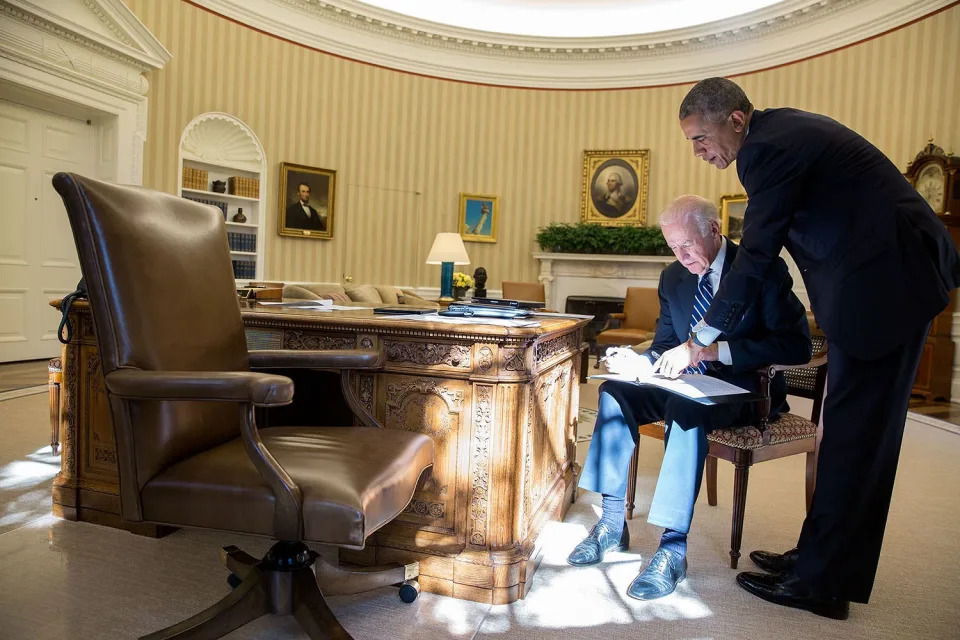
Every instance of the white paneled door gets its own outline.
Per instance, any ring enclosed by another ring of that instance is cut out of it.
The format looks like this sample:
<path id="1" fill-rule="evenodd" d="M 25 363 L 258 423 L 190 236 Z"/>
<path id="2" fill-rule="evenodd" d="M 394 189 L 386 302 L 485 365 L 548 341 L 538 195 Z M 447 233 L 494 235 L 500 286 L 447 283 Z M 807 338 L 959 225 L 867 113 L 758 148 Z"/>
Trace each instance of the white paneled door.
<path id="1" fill-rule="evenodd" d="M 94 127 L 84 122 L 0 100 L 0 249 L 0 362 L 48 358 L 60 354 L 57 332 L 60 314 L 47 303 L 74 290 L 81 275 L 71 231 L 62 201 L 52 186 L 52 176 L 59 171 L 71 171 L 89 175 L 96 166 Z"/>

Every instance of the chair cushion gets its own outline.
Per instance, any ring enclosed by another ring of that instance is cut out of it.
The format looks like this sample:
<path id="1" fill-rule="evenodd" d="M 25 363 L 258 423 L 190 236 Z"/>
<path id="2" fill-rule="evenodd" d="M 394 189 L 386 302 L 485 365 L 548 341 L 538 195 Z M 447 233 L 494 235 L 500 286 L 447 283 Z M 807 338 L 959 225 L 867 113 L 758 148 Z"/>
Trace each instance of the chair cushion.
<path id="1" fill-rule="evenodd" d="M 320 299 L 320 296 L 316 293 L 299 285 L 284 285 L 281 296 L 284 298 L 312 300 Z"/>
<path id="2" fill-rule="evenodd" d="M 595 339 L 598 344 L 611 344 L 620 345 L 635 344 L 653 339 L 655 332 L 641 329 L 635 329 L 620 328 L 616 329 L 609 329 L 598 334 Z"/>
<path id="3" fill-rule="evenodd" d="M 390 286 L 374 285 L 383 303 L 395 305 L 400 303 L 399 297 L 402 296 L 401 290 L 397 287 Z"/>
<path id="4" fill-rule="evenodd" d="M 321 299 L 325 299 L 333 301 L 335 303 L 348 303 L 352 302 L 351 298 L 345 293 L 335 292 L 329 292 L 331 293 L 320 294 L 319 297 Z"/>
<path id="5" fill-rule="evenodd" d="M 263 443 L 302 491 L 304 541 L 361 548 L 366 537 L 397 516 L 411 499 L 421 474 L 433 461 L 433 443 L 429 436 L 407 431 L 362 427 L 273 427 L 259 430 Z M 153 522 L 273 535 L 274 496 L 246 454 L 241 439 L 237 438 L 172 465 L 146 483 L 141 493 L 144 518 Z"/>
<path id="6" fill-rule="evenodd" d="M 378 303 L 382 303 L 383 301 L 377 288 L 372 285 L 361 285 L 351 288 L 346 291 L 347 295 L 355 302 Z"/>
<path id="7" fill-rule="evenodd" d="M 780 414 L 780 418 L 769 424 L 770 439 L 769 444 L 773 445 L 816 436 L 817 424 L 791 413 Z M 740 449 L 757 449 L 763 446 L 761 432 L 756 426 L 747 426 L 713 430 L 707 434 L 707 440 Z"/>

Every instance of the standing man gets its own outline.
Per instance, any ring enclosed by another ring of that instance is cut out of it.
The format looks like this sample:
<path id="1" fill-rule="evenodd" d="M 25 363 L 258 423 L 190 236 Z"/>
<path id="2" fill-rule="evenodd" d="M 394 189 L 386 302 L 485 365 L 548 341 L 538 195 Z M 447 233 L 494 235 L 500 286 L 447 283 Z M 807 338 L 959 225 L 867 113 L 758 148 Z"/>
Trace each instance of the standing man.
<path id="1" fill-rule="evenodd" d="M 628 596 L 647 601 L 671 594 L 687 574 L 687 538 L 709 448 L 706 435 L 710 430 L 755 423 L 755 403 L 704 405 L 657 388 L 609 380 L 601 386 L 597 421 L 578 486 L 602 494 L 602 517 L 567 559 L 572 566 L 599 563 L 608 549 L 629 547 L 628 529 L 624 521 L 625 495 L 631 460 L 638 438 L 638 425 L 661 420 L 665 422 L 665 453 L 647 521 L 664 529 L 660 543 L 647 568 L 639 574 L 626 591 Z M 614 373 L 640 377 L 650 372 L 659 355 L 684 342 L 709 305 L 715 290 L 728 274 L 739 247 L 721 235 L 717 206 L 702 197 L 690 195 L 679 197 L 660 214 L 661 233 L 678 259 L 662 271 L 658 289 L 660 304 L 656 333 L 651 347 L 641 354 L 625 347 L 607 350 L 606 367 Z M 792 291 L 793 282 L 784 263 L 779 257 L 762 282 L 758 301 L 741 324 L 705 350 L 701 365 L 688 372 L 711 376 L 758 392 L 757 369 L 772 363 L 797 364 L 808 362 L 812 350 L 804 306 Z M 770 417 L 785 409 L 786 383 L 780 376 L 772 382 Z"/>
<path id="2" fill-rule="evenodd" d="M 322 231 L 326 231 L 327 225 L 326 215 L 321 215 L 313 206 L 309 205 L 311 190 L 308 184 L 301 182 L 298 186 L 298 201 L 288 206 L 286 211 L 285 226 L 290 228 Z"/>
<path id="3" fill-rule="evenodd" d="M 839 619 L 848 617 L 849 601 L 867 603 L 873 585 L 894 481 L 911 387 L 931 320 L 947 306 L 949 291 L 960 285 L 960 258 L 943 224 L 890 160 L 857 133 L 826 117 L 793 109 L 755 110 L 740 86 L 722 77 L 700 81 L 685 97 L 679 109 L 680 126 L 697 156 L 723 170 L 736 159 L 739 178 L 749 196 L 740 250 L 702 322 L 695 328 L 689 341 L 665 354 L 658 364 L 663 373 L 672 376 L 701 359 L 703 351 L 722 332 L 731 332 L 754 304 L 768 270 L 785 246 L 798 265 L 810 297 L 812 309 L 827 338 L 829 355 L 827 391 L 823 410 L 824 430 L 820 451 L 815 495 L 801 531 L 797 548 L 782 554 L 755 551 L 750 558 L 769 573 L 740 573 L 736 580 L 746 590 L 768 601 Z"/>

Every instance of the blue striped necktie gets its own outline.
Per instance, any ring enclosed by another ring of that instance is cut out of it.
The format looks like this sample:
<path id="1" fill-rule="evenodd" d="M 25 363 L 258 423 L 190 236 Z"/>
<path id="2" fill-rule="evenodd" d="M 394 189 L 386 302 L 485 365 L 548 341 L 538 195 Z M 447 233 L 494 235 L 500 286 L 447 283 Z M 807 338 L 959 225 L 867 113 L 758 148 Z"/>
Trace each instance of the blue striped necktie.
<path id="1" fill-rule="evenodd" d="M 694 304 L 690 322 L 690 329 L 692 334 L 692 330 L 705 316 L 713 298 L 713 288 L 709 277 L 713 269 L 708 269 L 700 279 L 694 300 Z M 688 367 L 681 373 L 692 374 L 706 374 L 707 366 L 706 362 L 702 361 L 697 365 Z"/>

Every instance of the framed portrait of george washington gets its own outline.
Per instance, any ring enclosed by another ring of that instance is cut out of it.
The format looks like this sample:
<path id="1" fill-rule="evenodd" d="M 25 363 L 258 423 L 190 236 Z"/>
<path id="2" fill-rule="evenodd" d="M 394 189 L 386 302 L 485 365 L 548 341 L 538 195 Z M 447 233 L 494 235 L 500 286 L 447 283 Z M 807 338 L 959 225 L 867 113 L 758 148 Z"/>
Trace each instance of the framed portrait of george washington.
<path id="1" fill-rule="evenodd" d="M 581 205 L 581 221 L 616 226 L 641 225 L 645 223 L 647 212 L 649 161 L 649 149 L 637 150 L 585 150 L 583 158 Z"/>
<path id="2" fill-rule="evenodd" d="M 280 166 L 278 217 L 278 235 L 318 239 L 333 239 L 336 181 L 336 171 L 283 162 Z"/>
<path id="3" fill-rule="evenodd" d="M 742 236 L 744 216 L 747 204 L 747 198 L 746 194 L 726 194 L 721 196 L 719 210 L 721 222 L 721 233 L 725 235 L 732 241 L 739 241 Z"/>
<path id="4" fill-rule="evenodd" d="M 497 239 L 497 234 L 499 211 L 498 196 L 461 193 L 459 211 L 459 230 L 463 241 L 496 243 Z"/>

